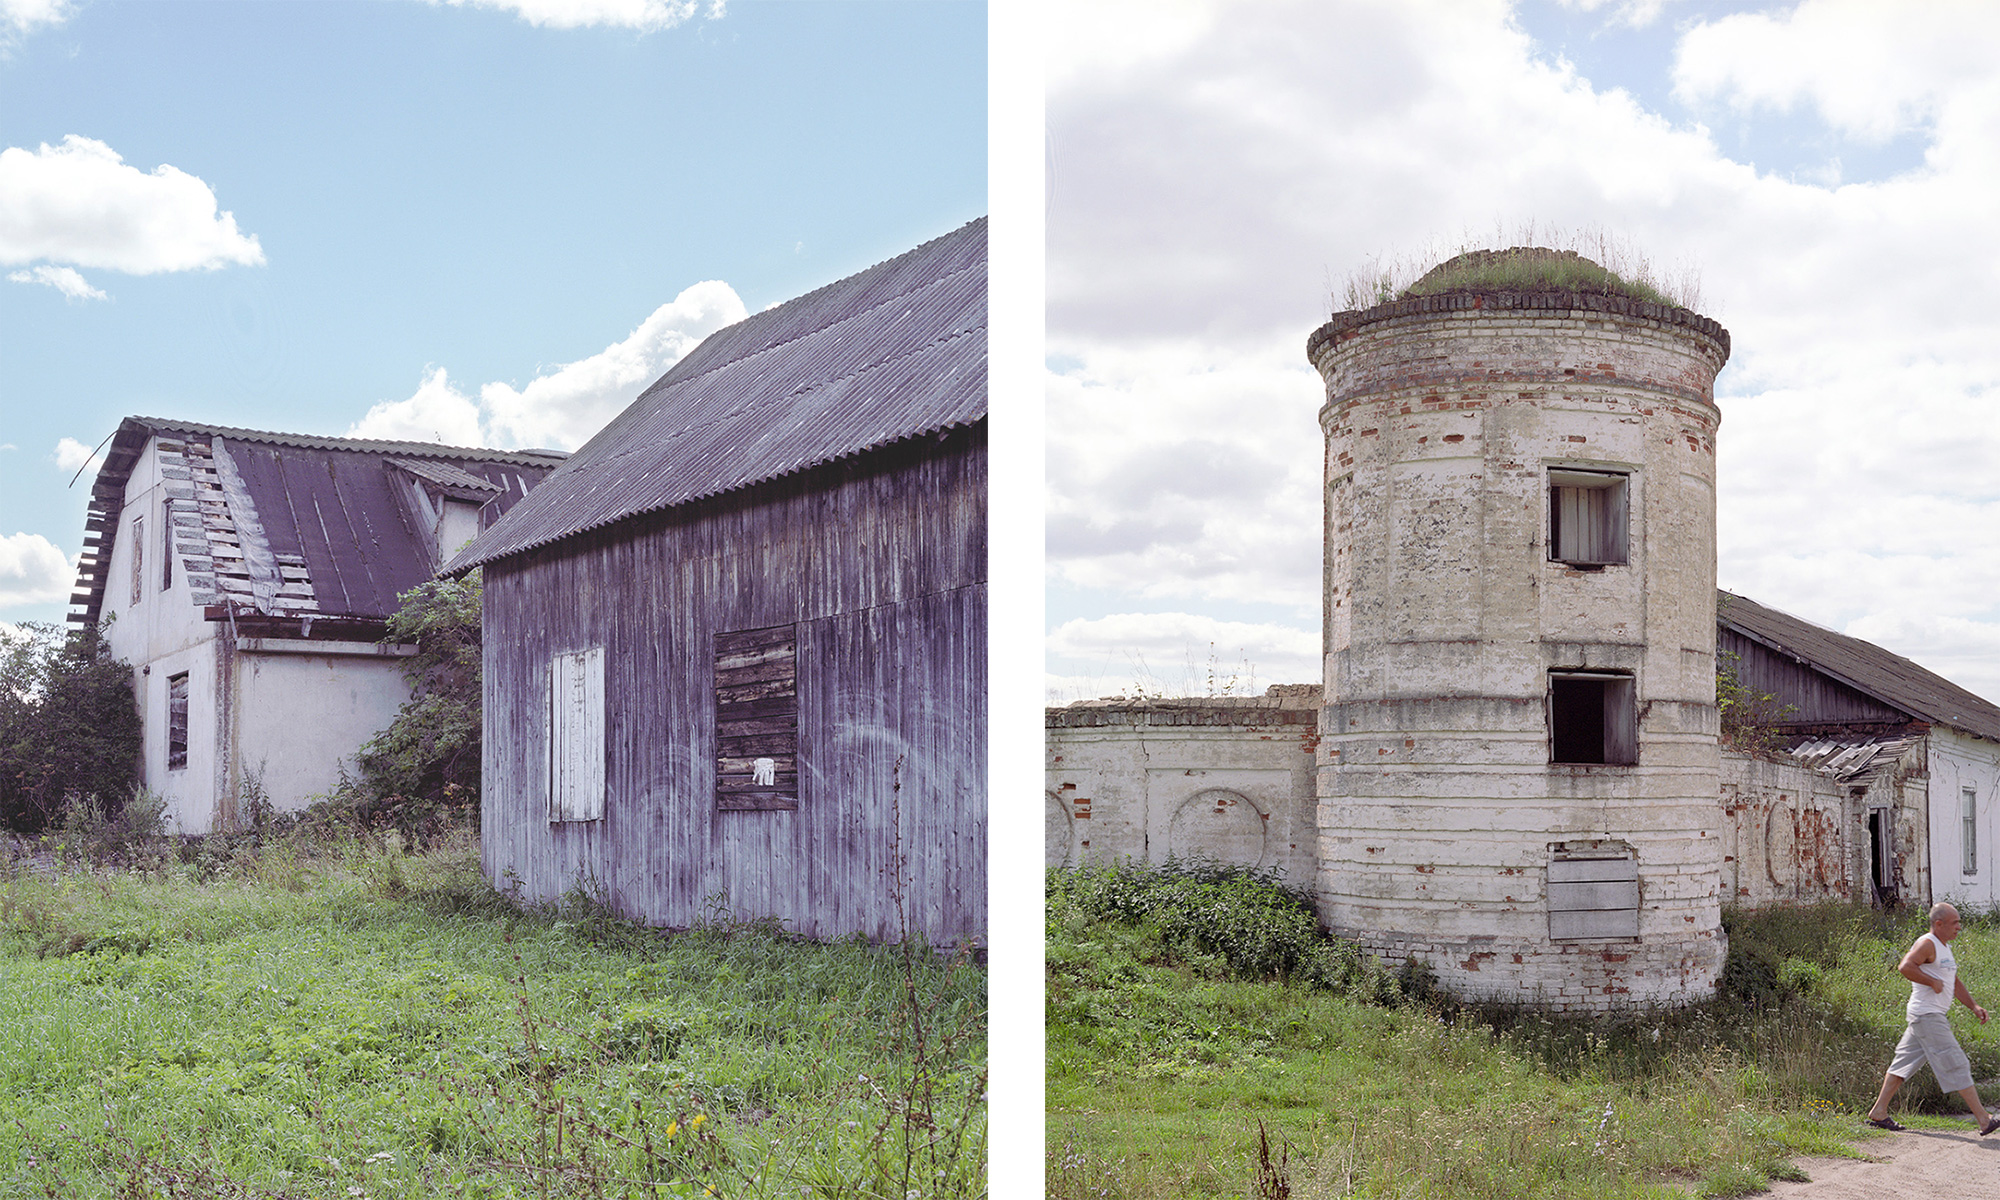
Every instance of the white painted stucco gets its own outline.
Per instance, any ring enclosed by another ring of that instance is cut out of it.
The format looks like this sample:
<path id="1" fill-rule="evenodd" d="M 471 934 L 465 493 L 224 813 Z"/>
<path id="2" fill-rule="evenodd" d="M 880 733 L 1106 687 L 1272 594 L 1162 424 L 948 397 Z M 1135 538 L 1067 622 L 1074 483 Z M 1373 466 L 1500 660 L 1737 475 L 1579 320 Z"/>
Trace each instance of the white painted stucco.
<path id="1" fill-rule="evenodd" d="M 103 602 L 105 636 L 110 653 L 132 665 L 143 734 L 141 782 L 164 798 L 170 829 L 188 834 L 235 827 L 248 820 L 247 800 L 258 787 L 276 812 L 298 811 L 331 791 L 359 746 L 391 722 L 409 692 L 397 664 L 410 648 L 357 643 L 237 637 L 227 619 L 207 619 L 204 598 L 191 593 L 181 551 L 208 553 L 191 539 L 177 539 L 172 584 L 163 587 L 167 498 L 191 496 L 191 486 L 163 476 L 155 441 L 150 438 L 128 479 Z M 185 673 L 189 680 L 187 762 L 182 768 L 168 766 L 168 687 L 170 678 Z M 136 601 L 133 588 L 134 548 L 141 557 Z"/>

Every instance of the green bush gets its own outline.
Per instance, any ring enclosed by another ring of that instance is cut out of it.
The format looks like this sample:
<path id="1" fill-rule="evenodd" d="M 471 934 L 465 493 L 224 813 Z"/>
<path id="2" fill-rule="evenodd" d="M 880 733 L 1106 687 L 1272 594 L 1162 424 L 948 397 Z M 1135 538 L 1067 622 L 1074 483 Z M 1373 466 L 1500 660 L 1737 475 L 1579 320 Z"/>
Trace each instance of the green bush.
<path id="1" fill-rule="evenodd" d="M 94 797 L 101 806 L 116 808 L 138 782 L 141 728 L 128 665 L 112 658 L 96 626 L 66 632 L 49 623 L 25 622 L 12 628 L 0 627 L 0 824 L 19 832 L 36 833 L 51 825 L 72 797 Z"/>
<path id="2" fill-rule="evenodd" d="M 1394 983 L 1353 945 L 1328 938 L 1320 929 L 1309 893 L 1286 885 L 1277 874 L 1191 858 L 1158 865 L 1126 864 L 1105 868 L 1053 869 L 1048 873 L 1047 894 L 1052 917 L 1060 910 L 1085 919 L 1141 925 L 1153 932 L 1166 952 L 1189 964 L 1215 963 L 1222 972 L 1244 979 L 1278 979 L 1324 989 L 1361 990 L 1388 1000 L 1396 997 Z"/>
<path id="3" fill-rule="evenodd" d="M 400 609 L 387 623 L 386 641 L 417 645 L 417 653 L 403 662 L 412 693 L 391 724 L 362 746 L 356 757 L 359 778 L 344 781 L 334 798 L 363 827 L 394 827 L 415 844 L 426 845 L 461 824 L 477 828 L 482 756 L 482 583 L 476 570 L 460 580 L 432 580 L 400 595 Z"/>

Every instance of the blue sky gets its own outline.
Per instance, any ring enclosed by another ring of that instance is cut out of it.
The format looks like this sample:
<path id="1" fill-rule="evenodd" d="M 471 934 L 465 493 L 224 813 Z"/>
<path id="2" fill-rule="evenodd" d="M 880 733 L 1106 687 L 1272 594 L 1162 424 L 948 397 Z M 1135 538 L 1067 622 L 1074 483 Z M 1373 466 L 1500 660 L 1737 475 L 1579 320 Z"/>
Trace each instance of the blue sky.
<path id="1" fill-rule="evenodd" d="M 1588 249 L 1600 236 L 1659 279 L 1693 282 L 1699 308 L 1731 329 L 1734 355 L 1718 380 L 1718 577 L 1725 589 L 1893 649 L 1992 699 L 2000 693 L 2000 279 L 2000 65 L 2000 7 L 1969 0 L 1895 6 L 1838 0 L 1718 3 L 1680 0 L 1214 0 L 1101 0 L 1052 11 L 1048 92 L 1046 696 L 1057 702 L 1129 690 L 1203 691 L 1210 664 L 1264 684 L 1320 678 L 1320 383 L 1302 348 L 1348 277 L 1377 263 L 1414 273 L 1461 248 L 1545 241 Z"/>
<path id="2" fill-rule="evenodd" d="M 723 9 L 653 0 L 528 4 L 554 12 L 601 9 L 596 23 L 571 28 L 525 18 L 511 4 L 0 1 L 0 562 L 0 621 L 62 619 L 68 569 L 51 595 L 51 546 L 70 559 L 81 546 L 85 480 L 65 489 L 78 453 L 134 413 L 287 431 L 572 447 L 713 327 L 896 254 L 986 212 L 986 9 L 979 3 L 736 2 Z"/>

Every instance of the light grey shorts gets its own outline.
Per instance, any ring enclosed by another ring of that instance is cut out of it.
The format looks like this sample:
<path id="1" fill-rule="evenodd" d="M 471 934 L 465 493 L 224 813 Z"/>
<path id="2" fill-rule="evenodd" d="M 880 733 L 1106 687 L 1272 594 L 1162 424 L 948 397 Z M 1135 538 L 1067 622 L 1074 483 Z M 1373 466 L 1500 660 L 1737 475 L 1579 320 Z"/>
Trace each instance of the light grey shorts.
<path id="1" fill-rule="evenodd" d="M 1973 1081 L 1969 1060 L 1956 1041 L 1944 1014 L 1928 1013 L 1911 1019 L 1898 1045 L 1888 1073 L 1907 1080 L 1928 1061 L 1941 1091 L 1949 1093 L 1959 1091 L 1972 1085 Z"/>

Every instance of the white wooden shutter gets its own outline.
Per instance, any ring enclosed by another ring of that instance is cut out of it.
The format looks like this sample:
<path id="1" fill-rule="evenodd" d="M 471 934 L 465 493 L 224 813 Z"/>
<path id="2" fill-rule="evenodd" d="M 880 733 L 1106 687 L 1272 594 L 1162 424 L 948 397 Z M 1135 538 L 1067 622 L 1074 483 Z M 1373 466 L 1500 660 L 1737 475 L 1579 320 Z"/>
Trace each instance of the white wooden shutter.
<path id="1" fill-rule="evenodd" d="M 603 817 L 605 781 L 604 648 L 557 654 L 549 666 L 549 821 L 596 821 Z"/>

